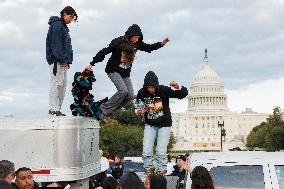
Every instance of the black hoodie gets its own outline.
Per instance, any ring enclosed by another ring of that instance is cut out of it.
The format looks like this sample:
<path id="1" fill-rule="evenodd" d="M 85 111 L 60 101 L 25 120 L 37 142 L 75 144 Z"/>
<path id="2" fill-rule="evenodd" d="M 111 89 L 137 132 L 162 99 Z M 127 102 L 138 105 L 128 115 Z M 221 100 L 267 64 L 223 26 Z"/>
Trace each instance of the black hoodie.
<path id="1" fill-rule="evenodd" d="M 106 66 L 105 71 L 108 74 L 115 72 L 119 73 L 123 78 L 130 77 L 131 67 L 132 67 L 132 63 L 126 64 L 122 61 L 122 55 L 121 44 L 124 43 L 131 43 L 130 38 L 133 36 L 140 36 L 139 41 L 136 43 L 134 45 L 135 50 L 145 51 L 146 52 L 151 53 L 151 51 L 156 50 L 162 47 L 162 46 L 161 42 L 157 42 L 153 44 L 147 44 L 143 42 L 143 34 L 139 26 L 135 24 L 133 24 L 133 25 L 129 27 L 124 36 L 121 36 L 112 40 L 110 44 L 106 47 L 100 50 L 93 59 L 92 63 L 91 61 L 91 66 L 99 62 L 102 62 L 107 54 L 112 53 L 112 54 L 108 61 Z"/>
<path id="2" fill-rule="evenodd" d="M 153 71 L 149 71 L 145 76 L 143 88 L 141 88 L 138 92 L 137 96 L 137 100 L 141 100 L 145 105 L 147 111 L 145 115 L 145 123 L 152 126 L 163 127 L 169 127 L 173 124 L 172 123 L 171 113 L 169 105 L 169 98 L 176 98 L 180 99 L 184 98 L 188 95 L 188 91 L 187 88 L 182 86 L 180 90 L 174 90 L 167 86 L 161 85 L 159 85 L 159 82 L 157 77 Z M 155 93 L 151 94 L 147 91 L 147 87 L 149 87 L 150 86 L 155 87 L 156 89 Z"/>

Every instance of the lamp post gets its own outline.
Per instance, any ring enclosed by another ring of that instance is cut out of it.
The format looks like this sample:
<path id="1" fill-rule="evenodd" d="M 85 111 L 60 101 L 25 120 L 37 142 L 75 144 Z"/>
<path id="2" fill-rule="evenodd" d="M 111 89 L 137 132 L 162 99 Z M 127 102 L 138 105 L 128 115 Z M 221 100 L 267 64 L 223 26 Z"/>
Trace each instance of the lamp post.
<path id="1" fill-rule="evenodd" d="M 224 128 L 224 120 L 221 124 L 218 120 L 218 127 L 220 127 L 220 132 L 221 130 L 220 134 L 221 132 L 221 138 L 220 136 L 221 140 L 221 153 L 223 150 L 223 138 L 224 136 L 224 140 L 225 142 L 226 130 Z"/>

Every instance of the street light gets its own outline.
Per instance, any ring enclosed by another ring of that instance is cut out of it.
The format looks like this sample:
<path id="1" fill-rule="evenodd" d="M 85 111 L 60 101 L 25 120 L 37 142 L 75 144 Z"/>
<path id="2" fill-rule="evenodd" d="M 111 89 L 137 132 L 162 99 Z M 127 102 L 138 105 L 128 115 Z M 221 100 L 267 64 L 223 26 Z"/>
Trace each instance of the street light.
<path id="1" fill-rule="evenodd" d="M 223 138 L 224 136 L 224 140 L 225 142 L 226 130 L 224 128 L 224 120 L 221 124 L 218 120 L 218 127 L 220 127 L 220 132 L 221 130 L 220 134 L 221 132 L 221 138 L 220 136 L 221 140 L 221 153 L 223 150 Z"/>

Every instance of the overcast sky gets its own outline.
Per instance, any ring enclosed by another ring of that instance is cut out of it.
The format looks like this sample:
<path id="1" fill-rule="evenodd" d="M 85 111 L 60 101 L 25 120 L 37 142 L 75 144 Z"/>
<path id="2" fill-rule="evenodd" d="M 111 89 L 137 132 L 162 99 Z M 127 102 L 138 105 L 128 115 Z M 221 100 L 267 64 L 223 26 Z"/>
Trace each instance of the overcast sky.
<path id="1" fill-rule="evenodd" d="M 67 5 L 73 6 L 79 15 L 79 22 L 68 25 L 70 32 L 74 53 L 74 62 L 68 73 L 68 86 L 63 111 L 70 115 L 69 106 L 72 102 L 71 85 L 74 73 L 84 69 L 100 49 L 108 45 L 113 38 L 123 35 L 127 28 L 134 23 L 140 26 L 144 35 L 144 41 L 148 43 L 159 41 L 168 36 L 172 41 L 164 47 L 151 53 L 138 52 L 131 76 L 136 92 L 142 85 L 145 74 L 150 70 L 155 71 L 159 78 L 161 84 L 167 84 L 172 80 L 176 80 L 189 88 L 195 74 L 200 70 L 204 54 L 204 49 L 208 48 L 209 64 L 219 75 L 225 87 L 225 91 L 228 96 L 228 105 L 230 110 L 241 112 L 247 107 L 252 107 L 254 111 L 270 113 L 275 106 L 284 107 L 284 61 L 284 26 L 283 22 L 284 14 L 284 0 L 194 0 L 140 0 L 136 1 L 126 0 L 64 0 L 0 0 L 0 116 L 12 115 L 19 116 L 45 116 L 48 111 L 49 69 L 45 59 L 45 42 L 49 17 L 58 14 Z M 98 99 L 113 95 L 115 89 L 104 71 L 108 57 L 93 69 L 97 79 L 93 92 L 94 96 Z M 186 111 L 187 101 L 182 101 L 172 105 L 173 112 Z"/>

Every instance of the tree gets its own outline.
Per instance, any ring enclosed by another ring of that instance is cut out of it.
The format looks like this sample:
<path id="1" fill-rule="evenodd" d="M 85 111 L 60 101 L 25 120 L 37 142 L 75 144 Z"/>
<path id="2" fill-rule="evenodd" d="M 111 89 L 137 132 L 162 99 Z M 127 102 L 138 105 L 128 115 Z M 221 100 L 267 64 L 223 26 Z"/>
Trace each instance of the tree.
<path id="1" fill-rule="evenodd" d="M 273 110 L 273 114 L 269 116 L 269 119 L 268 117 L 267 121 L 269 125 L 270 123 L 273 128 L 277 127 L 280 128 L 284 128 L 284 124 L 282 116 L 283 114 L 283 112 L 281 112 L 280 107 L 275 107 Z"/>
<path id="2" fill-rule="evenodd" d="M 247 147 L 251 147 L 253 148 L 255 147 L 264 148 L 269 151 L 282 150 L 284 149 L 284 123 L 282 118 L 283 112 L 282 113 L 279 107 L 275 107 L 273 110 L 273 114 L 268 117 L 267 122 L 264 122 L 254 128 L 253 129 L 250 133 L 247 138 Z"/>
<path id="3" fill-rule="evenodd" d="M 110 119 L 107 124 L 103 124 L 101 127 L 100 132 L 100 138 L 99 145 L 100 143 L 100 148 L 103 149 L 105 154 L 108 155 L 112 155 L 133 156 L 140 156 L 142 153 L 143 145 L 143 129 L 142 127 L 132 126 L 126 126 L 121 124 L 117 121 L 112 119 Z"/>
<path id="4" fill-rule="evenodd" d="M 176 142 L 176 141 L 172 132 L 170 134 L 170 138 L 168 146 L 168 151 L 171 149 Z"/>

